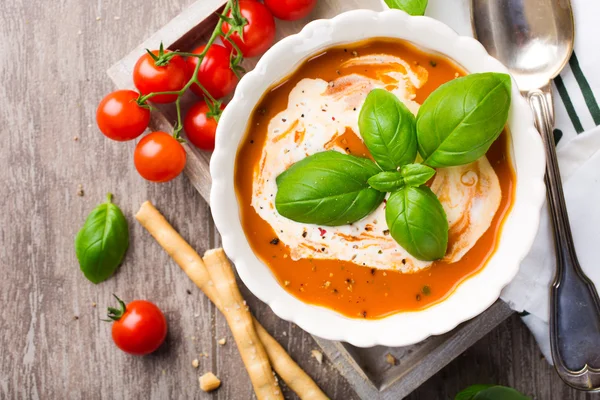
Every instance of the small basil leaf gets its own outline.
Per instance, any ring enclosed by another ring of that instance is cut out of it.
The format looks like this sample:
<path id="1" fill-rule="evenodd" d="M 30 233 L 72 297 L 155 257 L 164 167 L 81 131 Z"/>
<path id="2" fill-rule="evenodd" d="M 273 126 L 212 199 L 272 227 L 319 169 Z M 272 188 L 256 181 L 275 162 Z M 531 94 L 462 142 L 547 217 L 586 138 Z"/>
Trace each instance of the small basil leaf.
<path id="1" fill-rule="evenodd" d="M 409 164 L 402 167 L 400 171 L 401 175 L 404 177 L 405 184 L 408 186 L 420 186 L 424 184 L 428 181 L 434 176 L 436 172 L 434 169 L 422 164 Z"/>
<path id="2" fill-rule="evenodd" d="M 424 163 L 433 167 L 447 167 L 468 164 L 483 156 L 502 131 L 507 121 L 511 100 L 511 79 L 509 75 L 498 73 L 481 73 L 468 75 L 443 84 L 428 97 L 420 108 L 417 117 L 417 132 L 419 152 L 424 159 Z"/>
<path id="3" fill-rule="evenodd" d="M 477 393 L 473 398 L 473 400 L 532 400 L 526 396 L 511 388 L 500 386 L 493 386 Z"/>
<path id="4" fill-rule="evenodd" d="M 477 384 L 468 387 L 460 392 L 456 395 L 454 400 L 473 400 L 473 397 L 479 392 L 494 386 L 496 385 L 484 384 Z"/>
<path id="5" fill-rule="evenodd" d="M 414 187 L 406 186 L 391 194 L 387 202 L 386 209 L 386 221 L 392 237 L 406 250 L 413 256 L 420 260 L 431 261 L 442 258 L 446 252 L 448 240 L 448 221 L 442 205 L 434 193 L 426 186 Z"/>
<path id="6" fill-rule="evenodd" d="M 294 164 L 284 172 L 277 177 L 278 190 L 275 200 L 276 209 L 283 216 L 297 222 L 316 224 L 328 226 L 338 226 L 358 221 L 373 212 L 383 201 L 385 194 L 370 188 L 367 180 L 381 170 L 370 160 L 340 153 L 335 151 L 325 151 L 308 157 Z"/>
<path id="7" fill-rule="evenodd" d="M 376 162 L 383 170 L 392 171 L 405 164 L 414 162 L 417 152 L 417 142 L 415 130 L 415 117 L 408 109 L 394 94 L 382 89 L 374 89 L 368 95 L 359 115 L 359 131 L 366 145 Z"/>
<path id="8" fill-rule="evenodd" d="M 111 202 L 112 194 L 108 193 L 106 202 L 98 206 L 89 214 L 84 225 L 75 237 L 75 251 L 82 271 L 88 280 L 97 284 L 109 278 L 116 270 L 123 258 L 129 245 L 128 223 L 120 209 Z"/>
<path id="9" fill-rule="evenodd" d="M 385 0 L 386 4 L 393 9 L 398 9 L 406 12 L 411 15 L 416 16 L 424 15 L 428 2 L 428 0 Z"/>
<path id="10" fill-rule="evenodd" d="M 396 190 L 404 186 L 404 178 L 400 172 L 383 171 L 377 174 L 368 179 L 368 183 L 372 188 L 382 192 L 391 192 Z"/>

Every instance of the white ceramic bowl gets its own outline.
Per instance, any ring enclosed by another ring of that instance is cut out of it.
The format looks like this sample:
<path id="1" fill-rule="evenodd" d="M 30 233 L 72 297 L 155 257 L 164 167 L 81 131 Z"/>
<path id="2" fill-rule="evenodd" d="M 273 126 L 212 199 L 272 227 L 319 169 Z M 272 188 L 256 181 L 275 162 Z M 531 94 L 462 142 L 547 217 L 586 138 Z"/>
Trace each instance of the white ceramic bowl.
<path id="1" fill-rule="evenodd" d="M 497 300 L 502 289 L 511 281 L 518 271 L 520 263 L 530 249 L 538 228 L 541 207 L 545 196 L 544 175 L 545 161 L 542 143 L 527 105 L 513 82 L 513 98 L 508 124 L 512 134 L 513 156 L 517 177 L 515 197 L 512 210 L 506 218 L 497 250 L 482 271 L 465 281 L 445 300 L 422 311 L 400 313 L 378 320 L 350 319 L 329 309 L 304 303 L 287 292 L 279 285 L 269 268 L 258 259 L 247 242 L 240 220 L 237 198 L 234 188 L 234 165 L 239 144 L 246 132 L 247 125 L 254 107 L 269 87 L 291 73 L 307 58 L 324 49 L 337 45 L 359 41 L 367 38 L 386 37 L 405 39 L 427 50 L 441 53 L 454 60 L 471 73 L 488 71 L 507 72 L 506 68 L 488 54 L 480 43 L 471 38 L 459 36 L 443 23 L 427 17 L 411 17 L 402 11 L 392 10 L 380 12 L 357 10 L 342 14 L 330 20 L 318 20 L 310 23 L 299 33 L 281 40 L 264 55 L 256 67 L 240 81 L 234 97 L 223 114 L 218 127 L 216 148 L 212 156 L 210 168 L 213 181 L 210 200 L 215 223 L 222 236 L 223 248 L 234 263 L 243 282 L 257 297 L 269 305 L 279 317 L 295 323 L 307 332 L 326 339 L 346 341 L 356 346 L 367 347 L 378 345 L 401 346 L 413 344 L 433 335 L 442 334 L 482 312 Z"/>

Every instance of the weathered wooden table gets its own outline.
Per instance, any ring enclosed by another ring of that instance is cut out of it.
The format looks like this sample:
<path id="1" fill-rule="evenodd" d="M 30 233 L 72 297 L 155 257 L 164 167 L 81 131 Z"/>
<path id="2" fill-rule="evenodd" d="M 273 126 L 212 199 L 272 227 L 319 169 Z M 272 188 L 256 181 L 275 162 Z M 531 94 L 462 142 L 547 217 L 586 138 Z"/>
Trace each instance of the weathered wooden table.
<path id="1" fill-rule="evenodd" d="M 0 159 L 0 399 L 67 399 L 142 399 L 192 398 L 251 399 L 252 389 L 225 322 L 204 297 L 131 216 L 145 199 L 151 199 L 190 243 L 201 252 L 218 244 L 208 208 L 184 176 L 162 186 L 145 182 L 137 175 L 132 162 L 134 143 L 117 143 L 104 139 L 95 126 L 94 118 L 97 101 L 114 88 L 105 73 L 107 68 L 194 0 L 100 0 L 96 1 L 70 0 L 47 2 L 29 0 L 5 0 L 0 2 L 0 78 L 0 125 L 2 129 Z M 413 393 L 409 399 L 448 399 L 465 386 L 476 383 L 496 383 L 510 385 L 540 400 L 591 399 L 566 388 L 542 358 L 533 339 L 517 317 L 512 317 Z M 110 190 L 130 221 L 132 243 L 123 266 L 113 278 L 97 286 L 87 281 L 79 271 L 73 249 L 73 238 L 88 213 Z M 166 344 L 155 354 L 144 358 L 130 357 L 116 350 L 111 341 L 109 325 L 101 321 L 105 306 L 113 303 L 112 292 L 126 299 L 148 298 L 166 310 L 170 331 Z M 316 346 L 311 337 L 296 327 L 275 317 L 272 312 L 245 291 L 253 312 L 333 399 L 356 399 L 352 390 L 327 360 L 320 366 L 309 354 Z M 210 369 L 225 381 L 221 389 L 210 396 L 199 391 L 196 376 Z M 215 343 L 222 336 L 230 339 L 223 348 Z M 194 358 L 201 360 L 198 371 L 190 365 Z M 85 196 L 77 196 L 80 183 Z"/>

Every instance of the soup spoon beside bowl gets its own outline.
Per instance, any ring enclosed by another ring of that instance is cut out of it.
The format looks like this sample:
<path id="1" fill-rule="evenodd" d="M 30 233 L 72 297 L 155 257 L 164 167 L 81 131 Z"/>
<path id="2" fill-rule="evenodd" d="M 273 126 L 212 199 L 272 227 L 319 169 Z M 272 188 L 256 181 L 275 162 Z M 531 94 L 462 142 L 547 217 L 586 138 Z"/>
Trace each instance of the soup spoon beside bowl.
<path id="1" fill-rule="evenodd" d="M 498 299 L 501 291 L 514 277 L 518 271 L 520 263 L 529 251 L 538 229 L 541 207 L 545 197 L 544 174 L 545 162 L 543 146 L 534 124 L 530 110 L 513 81 L 512 100 L 507 126 L 511 142 L 510 156 L 516 176 L 512 206 L 503 223 L 496 249 L 481 270 L 458 285 L 452 293 L 439 302 L 419 311 L 399 312 L 380 319 L 351 318 L 327 308 L 306 303 L 294 296 L 280 285 L 268 266 L 257 257 L 247 239 L 240 219 L 240 206 L 234 180 L 237 155 L 256 106 L 271 87 L 290 75 L 305 61 L 329 48 L 375 38 L 402 39 L 425 51 L 446 57 L 469 73 L 492 72 L 508 73 L 507 69 L 487 53 L 480 43 L 471 38 L 460 36 L 441 22 L 425 17 L 412 17 L 401 11 L 391 10 L 380 12 L 357 10 L 341 14 L 333 19 L 312 21 L 299 33 L 288 37 L 275 44 L 261 59 L 254 70 L 250 72 L 240 81 L 234 97 L 225 110 L 219 122 L 216 144 L 210 167 L 213 181 L 210 200 L 215 223 L 221 234 L 224 249 L 235 265 L 240 278 L 253 294 L 269 305 L 279 317 L 295 323 L 308 332 L 324 339 L 344 341 L 359 347 L 381 345 L 397 347 L 414 344 L 432 335 L 442 334 L 451 330 L 461 323 L 480 314 Z"/>

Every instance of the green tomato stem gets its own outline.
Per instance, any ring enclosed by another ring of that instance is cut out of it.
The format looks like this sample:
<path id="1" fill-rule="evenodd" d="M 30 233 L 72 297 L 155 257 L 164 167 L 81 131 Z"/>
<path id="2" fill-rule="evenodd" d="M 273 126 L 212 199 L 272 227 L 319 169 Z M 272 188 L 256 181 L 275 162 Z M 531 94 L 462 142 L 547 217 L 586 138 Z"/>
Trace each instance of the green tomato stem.
<path id="1" fill-rule="evenodd" d="M 177 55 L 199 58 L 194 70 L 192 76 L 183 88 L 178 91 L 154 92 L 142 96 L 136 101 L 141 105 L 146 105 L 146 102 L 157 95 L 176 95 L 177 97 L 175 104 L 177 112 L 177 124 L 172 135 L 179 140 L 179 135 L 182 129 L 180 100 L 182 95 L 190 88 L 192 84 L 197 84 L 198 86 L 209 100 L 210 100 L 214 105 L 217 101 L 198 80 L 198 73 L 203 60 L 209 49 L 215 41 L 218 36 L 222 34 L 222 26 L 224 21 L 220 18 L 211 36 L 207 42 L 203 51 L 199 54 L 175 51 L 168 54 Z M 238 2 L 234 0 L 228 0 L 227 4 L 224 9 L 222 14 L 226 16 L 232 8 L 233 2 L 239 8 Z"/>

